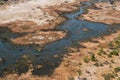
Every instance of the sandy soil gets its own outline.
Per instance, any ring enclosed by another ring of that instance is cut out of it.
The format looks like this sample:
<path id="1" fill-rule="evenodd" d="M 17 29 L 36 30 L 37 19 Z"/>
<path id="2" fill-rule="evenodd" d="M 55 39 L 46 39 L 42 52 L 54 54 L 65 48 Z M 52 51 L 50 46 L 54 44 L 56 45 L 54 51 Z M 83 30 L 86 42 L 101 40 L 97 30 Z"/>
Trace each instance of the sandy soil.
<path id="1" fill-rule="evenodd" d="M 87 14 L 83 14 L 82 17 L 80 15 L 79 19 L 83 19 L 95 22 L 99 22 L 111 25 L 111 24 L 115 24 L 120 23 L 120 14 L 119 16 L 120 10 L 120 4 L 119 6 L 120 2 L 118 2 L 120 1 L 116 2 L 115 1 L 116 7 L 113 8 L 112 5 L 107 2 L 99 3 L 96 4 L 92 7 L 97 7 L 93 9 L 93 8 L 88 9 L 88 13 Z"/>

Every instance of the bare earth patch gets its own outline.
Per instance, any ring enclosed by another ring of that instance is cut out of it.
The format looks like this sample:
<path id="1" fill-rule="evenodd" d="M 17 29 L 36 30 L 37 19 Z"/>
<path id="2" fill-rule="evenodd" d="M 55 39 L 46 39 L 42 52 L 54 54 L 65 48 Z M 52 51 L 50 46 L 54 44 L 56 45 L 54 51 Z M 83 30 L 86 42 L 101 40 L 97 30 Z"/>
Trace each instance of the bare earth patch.
<path id="1" fill-rule="evenodd" d="M 40 31 L 42 32 L 37 32 L 32 34 L 24 35 L 26 36 L 19 37 L 15 39 L 11 39 L 13 43 L 18 44 L 39 44 L 44 45 L 50 42 L 56 41 L 65 37 L 65 33 L 62 31 L 50 31 L 44 32 Z"/>
<path id="2" fill-rule="evenodd" d="M 50 22 L 48 24 L 40 25 L 39 25 L 33 21 L 19 21 L 19 20 L 12 22 L 4 24 L 1 24 L 0 26 L 3 27 L 8 27 L 11 31 L 19 33 L 25 33 L 30 32 L 28 33 L 33 32 L 45 30 L 50 30 L 51 28 L 51 30 L 56 28 L 56 24 L 57 25 L 66 20 L 66 19 L 61 17 L 57 17 L 57 20 L 48 21 Z"/>

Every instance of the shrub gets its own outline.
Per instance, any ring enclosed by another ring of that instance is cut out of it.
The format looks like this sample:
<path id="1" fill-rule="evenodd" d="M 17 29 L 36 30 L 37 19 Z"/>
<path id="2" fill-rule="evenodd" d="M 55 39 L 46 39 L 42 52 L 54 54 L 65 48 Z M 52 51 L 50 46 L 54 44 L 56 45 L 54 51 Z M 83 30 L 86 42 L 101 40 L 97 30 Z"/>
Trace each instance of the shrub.
<path id="1" fill-rule="evenodd" d="M 97 67 L 101 66 L 100 65 L 100 64 L 96 62 L 94 65 Z"/>
<path id="2" fill-rule="evenodd" d="M 112 42 L 111 41 L 108 45 L 108 46 L 113 47 L 114 46 Z"/>
<path id="3" fill-rule="evenodd" d="M 7 1 L 9 0 L 0 0 L 0 5 L 2 5 Z"/>
<path id="4" fill-rule="evenodd" d="M 116 48 L 120 48 L 120 38 L 117 38 L 114 42 L 114 47 Z"/>
<path id="5" fill-rule="evenodd" d="M 115 63 L 114 60 L 111 60 L 111 63 Z"/>
<path id="6" fill-rule="evenodd" d="M 111 58 L 112 58 L 112 55 L 111 54 L 107 54 L 108 57 Z"/>
<path id="7" fill-rule="evenodd" d="M 106 73 L 108 74 L 103 74 L 104 80 L 111 80 L 111 78 L 114 78 L 114 74 L 110 73 Z"/>
<path id="8" fill-rule="evenodd" d="M 94 54 L 91 54 L 91 61 L 97 61 L 97 60 Z"/>
<path id="9" fill-rule="evenodd" d="M 70 76 L 69 78 L 68 76 L 68 80 L 74 80 L 74 77 Z"/>
<path id="10" fill-rule="evenodd" d="M 110 54 L 113 55 L 118 56 L 119 54 L 119 50 L 117 49 L 115 49 L 111 51 Z"/>
<path id="11" fill-rule="evenodd" d="M 87 63 L 89 62 L 89 60 L 88 56 L 85 56 L 84 58 L 84 62 Z"/>
<path id="12" fill-rule="evenodd" d="M 120 72 L 120 67 L 116 67 L 115 69 L 114 67 L 114 71 L 117 72 L 115 73 Z"/>
<path id="13" fill-rule="evenodd" d="M 101 48 L 97 54 L 100 55 L 104 54 L 105 56 L 106 52 L 102 49 Z"/>
<path id="14" fill-rule="evenodd" d="M 79 76 L 82 75 L 82 71 L 80 69 L 76 72 L 78 72 Z"/>
<path id="15" fill-rule="evenodd" d="M 120 48 L 120 35 L 119 37 L 114 40 L 114 41 L 109 43 L 109 46 L 115 48 Z"/>

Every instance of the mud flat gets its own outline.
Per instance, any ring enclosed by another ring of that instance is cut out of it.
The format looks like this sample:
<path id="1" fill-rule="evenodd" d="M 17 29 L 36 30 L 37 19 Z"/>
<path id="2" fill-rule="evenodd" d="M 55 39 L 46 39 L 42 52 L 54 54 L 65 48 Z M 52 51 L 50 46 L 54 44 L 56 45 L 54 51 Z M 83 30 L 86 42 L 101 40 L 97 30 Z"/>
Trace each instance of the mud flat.
<path id="1" fill-rule="evenodd" d="M 97 3 L 94 5 L 92 6 L 95 8 L 89 8 L 87 12 L 89 12 L 85 14 L 81 14 L 83 15 L 78 18 L 81 19 L 92 21 L 95 22 L 99 22 L 111 25 L 114 24 L 119 24 L 120 22 L 120 14 L 119 16 L 120 10 L 120 5 L 119 7 L 120 3 L 119 1 L 115 1 L 115 3 L 116 7 L 113 7 L 109 2 L 105 2 Z"/>

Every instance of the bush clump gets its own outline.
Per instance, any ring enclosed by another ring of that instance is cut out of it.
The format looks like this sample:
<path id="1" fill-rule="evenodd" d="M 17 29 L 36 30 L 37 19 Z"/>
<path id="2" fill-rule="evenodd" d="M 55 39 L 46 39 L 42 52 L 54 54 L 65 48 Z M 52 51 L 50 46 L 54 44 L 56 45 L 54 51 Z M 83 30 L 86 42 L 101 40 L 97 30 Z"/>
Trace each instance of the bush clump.
<path id="1" fill-rule="evenodd" d="M 89 60 L 88 56 L 85 56 L 84 58 L 84 62 L 87 63 L 89 62 Z"/>
<path id="2" fill-rule="evenodd" d="M 97 61 L 97 60 L 94 54 L 91 54 L 91 61 Z"/>
<path id="3" fill-rule="evenodd" d="M 9 0 L 0 0 L 0 5 L 2 5 L 7 1 Z"/>
<path id="4" fill-rule="evenodd" d="M 106 55 L 106 52 L 102 49 L 101 48 L 97 54 L 99 55 L 103 55 L 102 54 Z"/>
<path id="5" fill-rule="evenodd" d="M 79 76 L 82 75 L 82 71 L 80 69 L 76 72 L 78 72 Z"/>
<path id="6" fill-rule="evenodd" d="M 111 80 L 111 78 L 115 78 L 114 74 L 110 73 L 106 73 L 108 74 L 103 74 L 104 80 Z"/>
<path id="7" fill-rule="evenodd" d="M 110 54 L 111 55 L 119 56 L 119 50 L 117 49 L 115 49 L 111 51 Z"/>
<path id="8" fill-rule="evenodd" d="M 120 67 L 116 67 L 115 69 L 114 67 L 114 71 L 117 73 L 120 72 Z"/>

